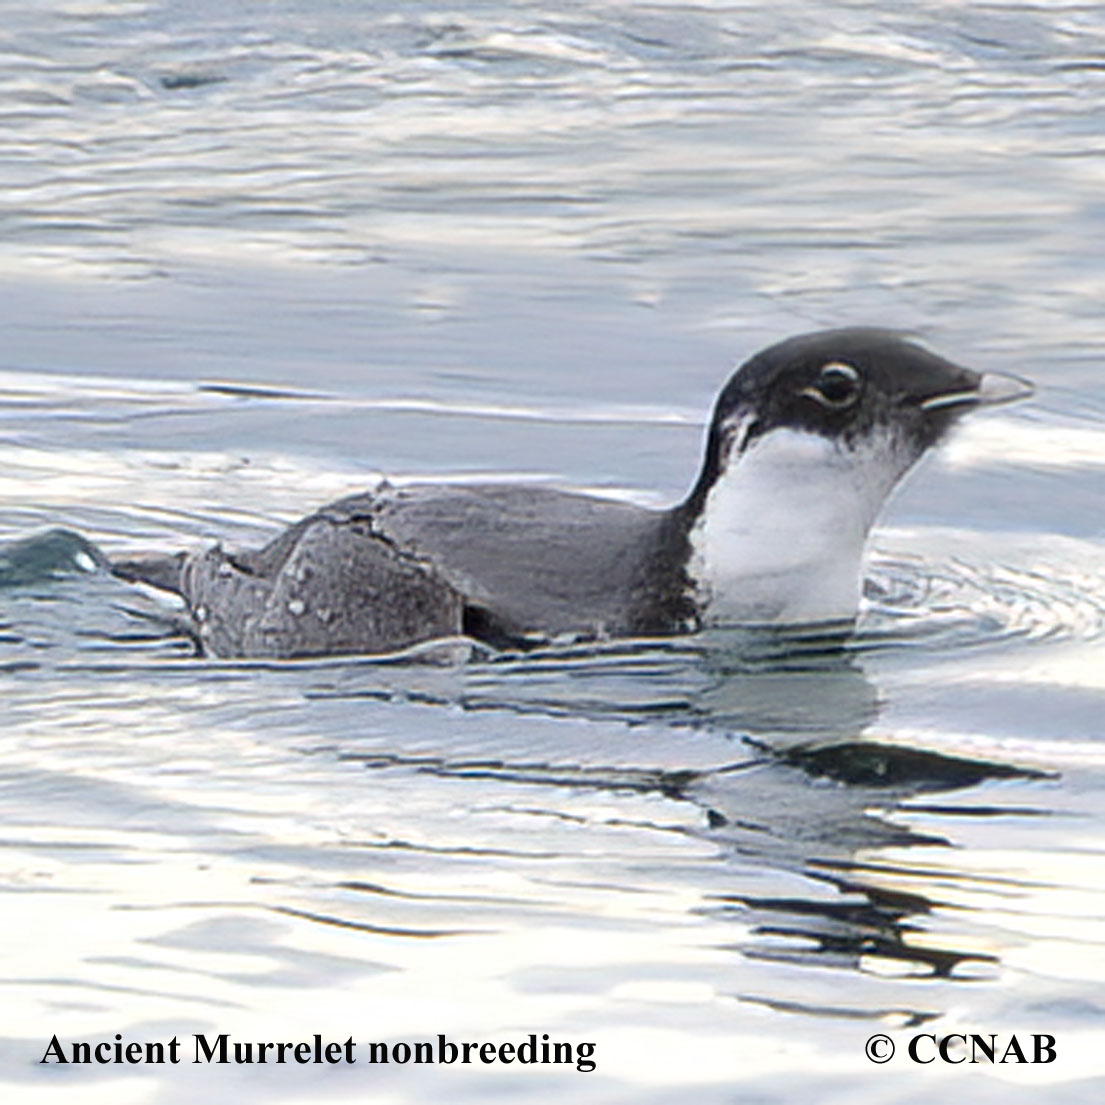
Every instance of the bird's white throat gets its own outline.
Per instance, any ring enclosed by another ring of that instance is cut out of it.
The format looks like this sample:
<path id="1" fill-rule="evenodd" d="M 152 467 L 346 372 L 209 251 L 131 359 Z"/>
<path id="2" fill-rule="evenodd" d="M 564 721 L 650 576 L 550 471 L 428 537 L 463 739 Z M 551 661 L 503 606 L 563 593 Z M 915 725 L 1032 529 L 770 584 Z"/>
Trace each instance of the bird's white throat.
<path id="1" fill-rule="evenodd" d="M 859 604 L 865 538 L 881 507 L 913 460 L 890 429 L 874 429 L 854 446 L 811 432 L 779 427 L 754 439 L 740 455 L 731 455 L 709 493 L 690 535 L 692 554 L 687 567 L 707 624 L 807 623 L 853 618 Z"/>

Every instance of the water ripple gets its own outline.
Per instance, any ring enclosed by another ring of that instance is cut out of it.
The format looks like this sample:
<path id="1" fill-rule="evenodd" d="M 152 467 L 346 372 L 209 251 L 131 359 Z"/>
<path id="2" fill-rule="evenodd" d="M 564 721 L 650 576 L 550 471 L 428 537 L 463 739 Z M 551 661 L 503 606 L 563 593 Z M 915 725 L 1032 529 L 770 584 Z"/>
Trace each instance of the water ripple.
<path id="1" fill-rule="evenodd" d="M 1105 633 L 1105 573 L 1087 568 L 1033 567 L 975 563 L 953 557 L 937 563 L 924 557 L 898 556 L 877 558 L 866 584 L 867 607 L 852 647 L 859 650 L 908 645 L 923 645 L 929 648 L 993 644 L 1017 638 L 1033 641 L 1054 640 L 1099 640 Z"/>

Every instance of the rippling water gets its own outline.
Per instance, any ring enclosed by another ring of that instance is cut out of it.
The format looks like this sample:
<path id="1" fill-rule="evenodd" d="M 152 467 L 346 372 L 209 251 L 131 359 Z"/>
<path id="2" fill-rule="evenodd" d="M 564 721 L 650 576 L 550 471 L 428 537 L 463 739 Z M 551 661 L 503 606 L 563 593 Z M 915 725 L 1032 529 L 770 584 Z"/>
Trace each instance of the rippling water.
<path id="1" fill-rule="evenodd" d="M 617 3 L 408 5 L 330 0 L 284 3 L 0 2 L 0 687 L 4 1014 L 0 1014 L 0 1078 L 12 1100 L 136 1101 L 546 1099 L 569 1092 L 588 1102 L 879 1100 L 1098 1101 L 1105 1084 L 1100 1044 L 1105 864 L 1105 605 L 1103 228 L 1105 16 L 1098 5 Z M 535 478 L 663 503 L 684 494 L 697 464 L 705 413 L 733 361 L 785 333 L 855 321 L 906 327 L 957 361 L 1035 378 L 1035 401 L 970 423 L 897 496 L 875 538 L 861 627 L 848 644 L 737 632 L 500 656 L 458 640 L 383 659 L 244 664 L 197 660 L 170 604 L 106 576 L 97 553 L 262 541 L 280 523 L 377 478 Z M 596 1045 L 594 1072 L 564 1066 L 64 1067 L 37 1064 L 52 1034 L 65 1041 L 188 1039 L 199 1032 L 249 1040 L 522 1041 L 531 1033 Z M 1049 1066 L 913 1066 L 903 1052 L 918 1031 L 1055 1035 L 1059 1058 Z M 874 1068 L 862 1049 L 876 1031 L 897 1041 L 895 1060 Z"/>

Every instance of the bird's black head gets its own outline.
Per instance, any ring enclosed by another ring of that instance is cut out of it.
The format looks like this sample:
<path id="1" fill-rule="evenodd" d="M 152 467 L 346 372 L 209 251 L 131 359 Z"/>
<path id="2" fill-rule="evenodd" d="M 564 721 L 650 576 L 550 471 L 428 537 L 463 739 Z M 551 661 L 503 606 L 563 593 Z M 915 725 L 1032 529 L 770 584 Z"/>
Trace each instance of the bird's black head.
<path id="1" fill-rule="evenodd" d="M 756 354 L 735 372 L 717 399 L 710 427 L 703 470 L 685 505 L 695 514 L 721 472 L 761 437 L 781 428 L 821 435 L 853 451 L 877 435 L 891 439 L 903 473 L 946 432 L 960 414 L 978 406 L 1010 401 L 1031 393 L 1031 385 L 1012 376 L 978 373 L 945 360 L 899 333 L 875 328 L 846 328 L 811 333 L 787 339 Z"/>

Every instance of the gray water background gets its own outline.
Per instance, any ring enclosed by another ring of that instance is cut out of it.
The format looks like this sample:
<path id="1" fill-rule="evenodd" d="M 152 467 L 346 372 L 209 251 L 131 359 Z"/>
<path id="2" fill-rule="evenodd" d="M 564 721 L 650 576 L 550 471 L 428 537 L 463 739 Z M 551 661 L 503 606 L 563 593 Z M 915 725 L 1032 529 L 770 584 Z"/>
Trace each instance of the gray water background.
<path id="1" fill-rule="evenodd" d="M 1102 1091 L 1105 534 L 1105 268 L 1105 8 L 1084 4 L 646 4 L 104 3 L 0 4 L 0 525 L 10 585 L 0 591 L 1 1081 L 18 1102 L 548 1100 L 569 1093 L 586 1102 L 925 1101 L 957 1092 L 977 1101 L 1098 1101 Z M 902 326 L 959 362 L 1036 379 L 1035 401 L 969 423 L 896 497 L 873 541 L 871 600 L 856 641 L 846 653 L 713 638 L 528 657 L 259 665 L 197 661 L 162 604 L 90 570 L 77 545 L 36 537 L 61 525 L 113 552 L 263 540 L 280 523 L 376 478 L 528 477 L 667 503 L 691 484 L 708 407 L 734 362 L 779 336 L 848 322 Z M 597 1044 L 594 1073 L 564 1067 L 62 1068 L 37 1064 L 48 1040 L 113 1040 L 227 1032 L 240 1039 L 523 1040 L 530 1032 Z M 1060 1058 L 1048 1067 L 870 1065 L 863 1042 L 885 1030 L 902 1048 L 914 1032 L 1054 1033 Z"/>

